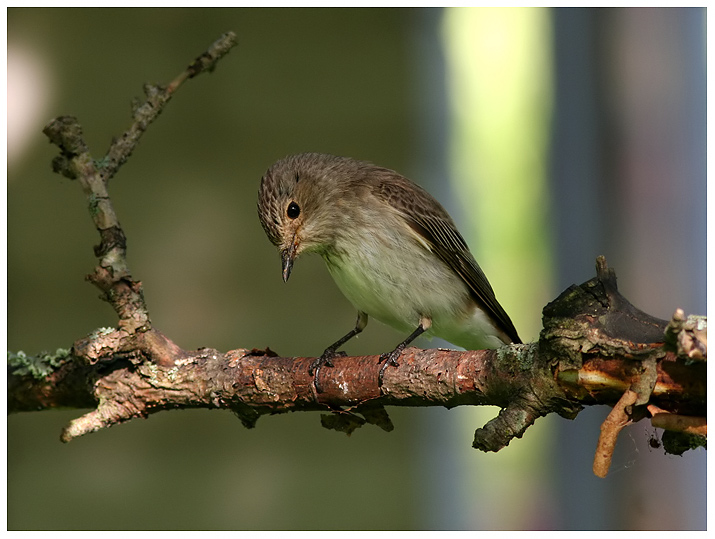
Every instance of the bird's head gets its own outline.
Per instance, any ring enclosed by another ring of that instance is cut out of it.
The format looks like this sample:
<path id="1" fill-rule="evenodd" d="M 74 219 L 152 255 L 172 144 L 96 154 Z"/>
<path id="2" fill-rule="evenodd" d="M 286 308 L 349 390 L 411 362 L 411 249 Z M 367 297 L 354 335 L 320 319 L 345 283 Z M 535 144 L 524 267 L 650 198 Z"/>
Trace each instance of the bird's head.
<path id="1" fill-rule="evenodd" d="M 295 258 L 303 252 L 323 252 L 330 249 L 333 244 L 343 202 L 339 195 L 344 188 L 341 179 L 344 166 L 349 165 L 349 160 L 322 154 L 300 154 L 282 159 L 273 164 L 264 175 L 260 185 L 258 199 L 258 214 L 262 225 L 270 241 L 278 247 L 281 255 L 284 281 L 289 278 Z"/>

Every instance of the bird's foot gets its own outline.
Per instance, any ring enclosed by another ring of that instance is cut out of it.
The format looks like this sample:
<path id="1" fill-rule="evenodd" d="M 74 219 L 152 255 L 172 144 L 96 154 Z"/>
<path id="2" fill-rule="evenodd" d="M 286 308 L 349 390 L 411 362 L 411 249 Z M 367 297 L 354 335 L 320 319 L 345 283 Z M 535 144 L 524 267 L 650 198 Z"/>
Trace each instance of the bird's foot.
<path id="1" fill-rule="evenodd" d="M 398 367 L 400 365 L 397 361 L 403 351 L 404 347 L 399 346 L 391 352 L 387 353 L 381 354 L 379 361 L 381 363 L 384 361 L 380 369 L 378 379 L 378 385 L 381 387 L 383 383 L 383 379 L 384 373 L 388 366 Z"/>
<path id="2" fill-rule="evenodd" d="M 313 382 L 317 393 L 321 393 L 323 392 L 318 380 L 320 371 L 323 366 L 334 367 L 334 365 L 331 360 L 336 357 L 343 357 L 347 355 L 345 352 L 332 350 L 329 348 L 324 351 L 324 353 L 311 364 L 308 371 L 310 375 L 314 376 Z"/>

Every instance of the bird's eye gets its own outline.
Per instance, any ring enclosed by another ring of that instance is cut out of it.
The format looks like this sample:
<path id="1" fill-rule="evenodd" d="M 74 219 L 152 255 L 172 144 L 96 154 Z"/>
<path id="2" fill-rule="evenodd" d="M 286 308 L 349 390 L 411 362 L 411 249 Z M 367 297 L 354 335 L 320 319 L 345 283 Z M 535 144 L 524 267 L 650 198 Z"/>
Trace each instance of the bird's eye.
<path id="1" fill-rule="evenodd" d="M 287 216 L 291 219 L 296 219 L 300 214 L 300 207 L 293 200 L 288 206 L 286 212 Z"/>

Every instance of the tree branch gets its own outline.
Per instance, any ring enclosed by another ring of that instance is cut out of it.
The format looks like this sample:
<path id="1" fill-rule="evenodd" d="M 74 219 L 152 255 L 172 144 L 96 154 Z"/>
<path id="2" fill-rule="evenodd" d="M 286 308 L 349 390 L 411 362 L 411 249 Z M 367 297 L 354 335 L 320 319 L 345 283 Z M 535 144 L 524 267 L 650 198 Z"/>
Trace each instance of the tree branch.
<path id="1" fill-rule="evenodd" d="M 57 117 L 43 130 L 61 152 L 53 161 L 54 171 L 80 181 L 101 240 L 95 251 L 99 264 L 87 279 L 97 286 L 118 315 L 118 328 L 101 328 L 73 343 L 70 349 L 34 356 L 9 352 L 8 412 L 15 412 L 65 407 L 94 409 L 65 427 L 61 439 L 66 442 L 84 434 L 170 408 L 222 408 L 232 410 L 246 427 L 253 427 L 260 416 L 291 411 L 323 410 L 323 426 L 349 433 L 366 423 L 393 430 L 385 406 L 426 406 L 497 405 L 502 411 L 477 432 L 472 446 L 483 451 L 498 451 L 523 434 L 535 420 L 552 412 L 571 419 L 586 405 L 607 404 L 616 407 L 603 426 L 594 471 L 605 476 L 618 432 L 626 424 L 653 415 L 654 423 L 676 431 L 666 449 L 676 452 L 705 442 L 707 325 L 705 317 L 687 317 L 678 309 L 669 324 L 637 310 L 617 290 L 615 274 L 601 256 L 597 261 L 597 276 L 581 285 L 570 287 L 544 309 L 544 326 L 538 342 L 483 351 L 405 350 L 397 368 L 387 368 L 382 386 L 378 385 L 378 356 L 334 358 L 334 368 L 321 370 L 321 393 L 317 393 L 308 369 L 314 358 L 279 357 L 271 351 L 239 349 L 223 353 L 208 348 L 186 352 L 152 326 L 140 283 L 132 278 L 126 262 L 126 241 L 107 191 L 107 183 L 131 154 L 141 135 L 185 80 L 209 69 L 235 44 L 235 34 L 225 34 L 166 87 L 146 86 L 147 102 L 134 107 L 134 123 L 123 136 L 113 142 L 106 156 L 97 162 L 91 156 L 76 118 Z"/>
<path id="2" fill-rule="evenodd" d="M 134 150 L 144 132 L 163 110 L 175 92 L 186 80 L 206 71 L 213 71 L 217 62 L 236 44 L 236 36 L 232 31 L 222 36 L 197 58 L 167 86 L 145 84 L 144 89 L 147 99 L 143 104 L 133 103 L 133 123 L 121 137 L 114 139 L 106 155 L 100 160 L 93 159 L 82 135 L 82 129 L 76 118 L 69 116 L 57 117 L 42 130 L 52 143 L 59 147 L 61 153 L 52 162 L 53 170 L 71 179 L 78 179 L 88 201 L 90 214 L 100 235 L 100 244 L 94 247 L 95 256 L 99 259 L 99 264 L 87 278 L 103 292 L 103 298 L 111 304 L 119 317 L 119 334 L 130 334 L 141 329 L 149 329 L 151 324 L 147 307 L 145 303 L 141 283 L 132 279 L 126 260 L 126 237 L 120 225 L 107 190 L 108 182 L 129 157 Z"/>
<path id="3" fill-rule="evenodd" d="M 387 370 L 381 387 L 378 384 L 379 356 L 346 357 L 334 359 L 335 367 L 321 371 L 320 384 L 324 392 L 316 393 L 308 368 L 314 358 L 279 357 L 271 351 L 238 349 L 223 354 L 213 349 L 184 351 L 154 328 L 126 335 L 108 327 L 74 343 L 71 352 L 43 358 L 45 368 L 38 368 L 31 357 L 12 358 L 9 377 L 8 408 L 12 412 L 62 407 L 96 407 L 96 410 L 71 423 L 62 434 L 62 441 L 166 409 L 203 407 L 231 409 L 248 428 L 253 426 L 261 415 L 287 412 L 320 410 L 333 413 L 333 417 L 323 416 L 323 426 L 350 433 L 364 423 L 376 424 L 387 431 L 393 428 L 383 406 L 497 405 L 503 409 L 498 416 L 476 431 L 473 446 L 484 451 L 497 451 L 522 435 L 537 418 L 554 413 L 573 419 L 585 405 L 618 403 L 625 392 L 634 397 L 618 409 L 618 420 L 610 416 L 603 426 L 598 453 L 601 464 L 593 468 L 604 474 L 618 433 L 625 423 L 640 420 L 650 414 L 659 417 L 659 424 L 703 435 L 702 425 L 698 431 L 692 431 L 692 421 L 703 423 L 706 408 L 706 361 L 695 361 L 668 348 L 663 339 L 628 342 L 613 321 L 628 315 L 627 333 L 656 336 L 658 329 L 665 331 L 666 322 L 641 315 L 614 290 L 613 272 L 599 259 L 600 275 L 578 287 L 571 287 L 544 309 L 544 328 L 539 343 L 509 345 L 497 350 L 457 352 L 443 349 L 420 350 L 410 347 L 401 355 L 399 367 Z M 663 414 L 670 414 L 670 422 L 662 422 Z M 696 319 L 701 330 L 706 330 L 700 317 Z"/>

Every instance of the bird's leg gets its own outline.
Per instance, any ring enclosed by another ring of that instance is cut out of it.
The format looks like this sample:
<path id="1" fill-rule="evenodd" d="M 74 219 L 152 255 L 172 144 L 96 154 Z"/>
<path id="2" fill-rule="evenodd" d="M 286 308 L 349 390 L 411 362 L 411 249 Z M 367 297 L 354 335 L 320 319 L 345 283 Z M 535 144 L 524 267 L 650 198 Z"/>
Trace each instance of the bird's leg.
<path id="1" fill-rule="evenodd" d="M 384 373 L 387 367 L 391 365 L 395 367 L 399 366 L 397 359 L 408 345 L 421 334 L 430 329 L 432 322 L 430 318 L 422 317 L 418 326 L 414 331 L 391 352 L 382 354 L 380 357 L 379 362 L 384 362 L 379 372 L 378 385 L 382 386 Z"/>
<path id="2" fill-rule="evenodd" d="M 358 314 L 355 327 L 349 332 L 337 341 L 325 349 L 322 355 L 313 362 L 309 369 L 309 374 L 314 376 L 314 383 L 317 393 L 322 392 L 318 383 L 318 378 L 320 370 L 323 365 L 333 367 L 332 358 L 345 355 L 345 352 L 337 352 L 337 349 L 349 340 L 363 331 L 367 324 L 368 320 L 368 315 L 358 310 Z"/>

